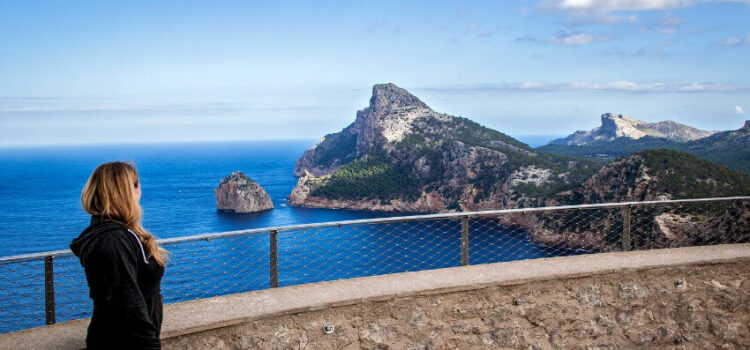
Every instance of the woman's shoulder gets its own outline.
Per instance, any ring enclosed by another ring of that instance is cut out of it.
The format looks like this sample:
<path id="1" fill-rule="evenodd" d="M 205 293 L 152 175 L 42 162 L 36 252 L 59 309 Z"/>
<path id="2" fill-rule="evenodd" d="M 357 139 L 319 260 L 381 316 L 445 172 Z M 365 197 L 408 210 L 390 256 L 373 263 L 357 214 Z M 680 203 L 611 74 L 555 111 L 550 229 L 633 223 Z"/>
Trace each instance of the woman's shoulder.
<path id="1" fill-rule="evenodd" d="M 93 238 L 103 238 L 121 236 L 125 236 L 128 232 L 127 227 L 122 223 L 115 221 L 104 221 L 100 222 L 94 223 L 87 228 L 87 230 L 92 237 Z"/>
<path id="2" fill-rule="evenodd" d="M 113 250 L 119 250 L 124 246 L 130 250 L 135 250 L 137 242 L 135 242 L 129 230 L 123 224 L 112 221 L 112 222 L 99 223 L 91 226 L 88 235 L 88 240 L 87 244 L 88 248 L 106 252 Z"/>
<path id="3" fill-rule="evenodd" d="M 81 259 L 82 263 L 85 266 L 91 263 L 96 264 L 99 262 L 108 262 L 113 260 L 136 261 L 141 254 L 140 243 L 127 228 L 124 224 L 113 220 L 92 220 L 91 225 L 85 230 L 81 234 L 78 238 L 74 239 L 70 246 L 72 252 Z"/>

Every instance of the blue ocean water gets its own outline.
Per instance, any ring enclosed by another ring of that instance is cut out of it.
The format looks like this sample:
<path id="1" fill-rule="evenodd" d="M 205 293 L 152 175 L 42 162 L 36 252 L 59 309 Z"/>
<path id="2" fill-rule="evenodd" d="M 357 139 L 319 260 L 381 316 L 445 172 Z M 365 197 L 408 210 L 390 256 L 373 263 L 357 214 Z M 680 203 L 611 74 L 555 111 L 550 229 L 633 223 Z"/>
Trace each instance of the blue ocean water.
<path id="1" fill-rule="evenodd" d="M 143 226 L 161 238 L 262 227 L 377 217 L 385 214 L 357 211 L 301 208 L 287 206 L 286 199 L 296 183 L 293 173 L 294 161 L 316 141 L 191 143 L 11 148 L 0 149 L 0 256 L 63 249 L 67 249 L 69 242 L 88 226 L 89 216 L 82 210 L 79 199 L 81 190 L 91 172 L 98 165 L 106 161 L 123 160 L 135 162 L 141 178 L 142 190 Z M 216 211 L 213 191 L 223 177 L 237 170 L 242 171 L 260 184 L 271 196 L 276 209 L 260 213 L 239 215 Z"/>
<path id="2" fill-rule="evenodd" d="M 569 135 L 563 134 L 546 134 L 542 135 L 530 134 L 526 134 L 524 135 L 513 135 L 513 137 L 520 141 L 525 143 L 531 147 L 535 148 L 540 147 L 546 145 L 551 141 L 555 139 L 563 138 Z"/>
<path id="3" fill-rule="evenodd" d="M 275 142 L 239 142 L 9 148 L 0 151 L 0 256 L 64 249 L 88 225 L 89 217 L 80 207 L 79 194 L 91 171 L 100 163 L 116 160 L 135 161 L 140 173 L 145 227 L 162 238 L 255 228 L 380 217 L 406 214 L 288 207 L 286 197 L 297 183 L 293 173 L 294 161 L 315 141 L 279 141 Z M 460 262 L 460 220 L 432 220 L 427 221 L 328 227 L 280 232 L 278 236 L 278 256 L 279 286 L 389 273 L 458 266 Z M 168 303 L 269 288 L 269 233 L 231 237 L 166 246 L 173 253 L 162 284 L 164 300 Z M 44 324 L 44 266 L 41 260 L 0 265 L 0 333 Z M 572 254 L 577 253 L 538 246 L 522 231 L 505 228 L 489 220 L 473 220 L 470 225 L 469 263 L 474 264 Z M 266 189 L 274 202 L 275 209 L 255 214 L 230 214 L 216 210 L 213 191 L 223 177 L 237 170 L 243 171 Z M 83 270 L 74 255 L 54 259 L 56 311 L 58 322 L 90 316 L 91 306 Z"/>

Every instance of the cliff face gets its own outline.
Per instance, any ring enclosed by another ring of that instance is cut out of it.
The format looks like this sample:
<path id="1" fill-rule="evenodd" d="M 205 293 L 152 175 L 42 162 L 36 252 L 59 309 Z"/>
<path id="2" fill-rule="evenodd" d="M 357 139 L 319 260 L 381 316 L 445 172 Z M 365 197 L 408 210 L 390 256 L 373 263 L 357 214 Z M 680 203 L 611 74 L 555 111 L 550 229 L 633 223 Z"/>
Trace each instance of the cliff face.
<path id="1" fill-rule="evenodd" d="M 238 213 L 248 213 L 268 210 L 274 207 L 270 197 L 265 190 L 254 181 L 241 172 L 236 171 L 222 180 L 215 190 L 215 194 L 216 204 L 218 209 Z"/>
<path id="2" fill-rule="evenodd" d="M 368 107 L 357 112 L 355 121 L 339 133 L 325 135 L 318 144 L 305 152 L 302 157 L 296 161 L 294 174 L 298 177 L 304 176 L 306 172 L 316 176 L 328 175 L 341 167 L 366 154 L 379 151 L 390 146 L 411 132 L 410 128 L 413 121 L 419 117 L 430 118 L 438 115 L 416 97 L 393 84 L 374 85 L 372 96 Z"/>
<path id="3" fill-rule="evenodd" d="M 750 176 L 702 159 L 690 154 L 668 150 L 650 150 L 630 155 L 607 165 L 574 190 L 558 194 L 560 202 L 575 204 L 582 203 L 599 203 L 718 197 L 750 195 Z M 750 220 L 745 201 L 672 205 L 633 206 L 631 215 L 632 245 L 640 249 L 688 246 L 699 244 L 711 244 L 745 242 L 750 241 Z M 597 251 L 620 250 L 623 218 L 619 208 L 607 208 L 568 212 L 564 211 L 527 215 L 518 220 L 536 242 L 551 246 L 560 245 L 572 248 L 582 248 Z"/>
<path id="4" fill-rule="evenodd" d="M 416 212 L 436 212 L 450 210 L 472 210 L 526 206 L 545 204 L 546 195 L 578 184 L 596 169 L 595 163 L 576 161 L 534 150 L 522 143 L 500 132 L 486 128 L 467 119 L 436 112 L 407 91 L 392 84 L 374 85 L 369 107 L 357 112 L 355 121 L 339 133 L 326 135 L 317 145 L 306 151 L 296 164 L 295 175 L 301 178 L 289 198 L 291 204 L 304 206 Z"/>
<path id="5" fill-rule="evenodd" d="M 655 123 L 647 123 L 626 116 L 606 113 L 601 116 L 601 126 L 589 131 L 579 130 L 565 138 L 553 140 L 549 144 L 562 145 L 587 145 L 595 142 L 612 141 L 618 138 L 640 139 L 647 136 L 665 139 L 678 142 L 687 142 L 707 137 L 713 134 L 713 132 L 701 130 L 671 121 L 663 121 Z"/>

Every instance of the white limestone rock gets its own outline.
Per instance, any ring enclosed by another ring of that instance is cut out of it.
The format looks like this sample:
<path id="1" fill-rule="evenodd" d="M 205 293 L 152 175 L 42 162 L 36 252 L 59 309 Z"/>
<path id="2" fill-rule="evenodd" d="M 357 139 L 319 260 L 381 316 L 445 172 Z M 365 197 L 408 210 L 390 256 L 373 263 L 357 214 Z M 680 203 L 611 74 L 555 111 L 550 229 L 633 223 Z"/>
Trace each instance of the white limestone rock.
<path id="1" fill-rule="evenodd" d="M 584 145 L 600 141 L 611 141 L 617 138 L 625 137 L 632 139 L 638 139 L 648 136 L 668 139 L 673 141 L 682 142 L 692 141 L 704 138 L 715 133 L 711 131 L 706 131 L 698 129 L 672 121 L 662 121 L 654 123 L 648 123 L 626 116 L 606 113 L 601 116 L 601 126 L 588 131 L 580 130 L 564 138 L 553 140 L 550 144 L 567 145 Z"/>

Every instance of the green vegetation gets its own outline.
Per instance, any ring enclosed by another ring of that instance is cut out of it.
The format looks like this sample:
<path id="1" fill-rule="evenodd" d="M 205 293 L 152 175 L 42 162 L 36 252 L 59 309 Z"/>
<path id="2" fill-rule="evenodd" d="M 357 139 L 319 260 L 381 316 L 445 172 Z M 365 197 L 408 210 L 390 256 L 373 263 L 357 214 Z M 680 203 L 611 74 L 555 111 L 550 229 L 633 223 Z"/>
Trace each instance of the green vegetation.
<path id="1" fill-rule="evenodd" d="M 750 176 L 687 153 L 672 150 L 660 149 L 640 152 L 644 159 L 645 166 L 649 168 L 651 173 L 657 176 L 658 180 L 654 182 L 656 192 L 673 194 L 677 198 L 699 198 L 744 195 L 750 194 Z"/>
<path id="2" fill-rule="evenodd" d="M 423 117 L 417 119 L 414 124 L 413 133 L 406 136 L 397 144 L 397 148 L 419 148 L 430 147 L 444 142 L 457 140 L 472 145 L 477 145 L 485 147 L 489 146 L 494 141 L 499 141 L 524 150 L 532 150 L 529 146 L 503 133 L 483 126 L 466 118 L 458 117 L 453 117 L 448 120 L 441 120 L 431 117 Z"/>
<path id="3" fill-rule="evenodd" d="M 483 165 L 481 168 L 481 175 L 475 180 L 473 184 L 475 188 L 479 189 L 479 193 L 474 197 L 474 203 L 477 203 L 486 198 L 491 194 L 493 187 L 497 184 L 502 182 L 501 179 L 506 179 L 509 175 L 506 167 L 502 167 L 501 172 L 496 172 L 492 169 Z"/>
<path id="4" fill-rule="evenodd" d="M 412 133 L 407 135 L 398 143 L 397 148 L 421 148 L 427 143 L 427 139 L 421 134 Z"/>
<path id="5" fill-rule="evenodd" d="M 677 142 L 662 138 L 647 136 L 637 140 L 623 137 L 610 141 L 601 141 L 582 146 L 549 144 L 538 148 L 538 149 L 560 155 L 573 157 L 599 159 L 609 161 L 637 152 L 649 149 L 673 149 L 678 150 L 684 145 Z"/>
<path id="6" fill-rule="evenodd" d="M 453 201 L 445 208 L 448 210 L 463 211 L 461 206 L 457 199 Z"/>
<path id="7" fill-rule="evenodd" d="M 369 155 L 355 160 L 333 173 L 325 183 L 313 189 L 310 195 L 333 199 L 364 199 L 375 198 L 380 199 L 385 203 L 389 200 L 399 198 L 414 200 L 420 195 L 419 189 L 410 173 L 410 169 L 387 161 L 383 155 Z"/>
<path id="8" fill-rule="evenodd" d="M 670 149 L 690 153 L 706 159 L 746 173 L 750 173 L 750 144 L 746 130 L 722 132 L 706 138 L 686 143 L 682 143 L 661 138 L 647 136 L 640 139 L 620 138 L 610 141 L 602 141 L 582 146 L 554 145 L 550 144 L 537 148 L 541 150 L 564 156 L 595 159 L 609 161 L 637 152 L 650 149 Z"/>
<path id="9" fill-rule="evenodd" d="M 325 166 L 346 164 L 312 188 L 311 195 L 324 198 L 353 200 L 376 199 L 385 205 L 396 199 L 415 201 L 423 191 L 437 191 L 449 202 L 449 209 L 460 210 L 467 182 L 475 189 L 474 203 L 480 202 L 499 190 L 498 185 L 506 182 L 515 170 L 530 166 L 551 171 L 552 176 L 539 185 L 532 183 L 516 184 L 514 197 L 545 198 L 559 197 L 560 202 L 580 201 L 584 199 L 576 189 L 605 165 L 602 159 L 611 160 L 616 156 L 624 156 L 636 151 L 644 157 L 646 165 L 655 179 L 650 185 L 649 193 L 669 193 L 676 198 L 725 196 L 750 193 L 750 177 L 686 153 L 667 149 L 643 151 L 643 148 L 658 147 L 683 150 L 687 145 L 658 138 L 648 137 L 637 140 L 623 138 L 610 142 L 597 143 L 587 146 L 569 146 L 549 145 L 536 150 L 500 132 L 487 128 L 465 118 L 455 117 L 444 120 L 424 116 L 414 122 L 412 130 L 388 153 L 369 154 L 355 158 L 357 135 L 346 130 L 326 137 L 316 150 L 316 163 Z M 478 157 L 471 161 L 478 176 L 463 179 L 462 175 L 445 173 L 458 159 L 446 159 L 466 150 L 453 142 L 495 150 L 503 154 L 475 153 Z M 609 201 L 626 195 L 638 175 L 637 169 L 623 169 L 624 184 L 612 187 L 625 193 L 606 193 L 603 198 L 588 198 L 594 201 Z M 458 176 L 459 183 L 446 181 L 453 176 Z M 419 171 L 414 168 L 416 161 L 421 164 Z M 569 190 L 575 190 L 564 195 L 559 194 Z"/>
<path id="10" fill-rule="evenodd" d="M 405 136 L 396 147 L 404 157 L 413 159 L 424 158 L 431 170 L 429 178 L 421 179 L 420 184 L 428 185 L 427 190 L 434 189 L 429 184 L 441 181 L 445 176 L 444 161 L 445 147 L 449 142 L 458 141 L 470 146 L 482 147 L 499 151 L 507 156 L 507 163 L 500 167 L 480 166 L 480 175 L 470 183 L 479 190 L 474 199 L 475 204 L 488 197 L 493 191 L 494 186 L 507 180 L 512 171 L 520 167 L 533 165 L 537 167 L 550 169 L 556 174 L 567 173 L 567 179 L 555 177 L 550 179 L 551 183 L 538 186 L 532 184 L 517 186 L 520 192 L 533 197 L 547 197 L 564 190 L 571 189 L 589 177 L 603 165 L 601 161 L 571 158 L 533 149 L 527 145 L 501 132 L 483 126 L 466 118 L 456 117 L 446 120 L 423 116 L 414 122 L 413 132 Z M 462 193 L 454 193 L 444 187 L 442 195 L 448 198 L 455 198 Z M 574 162 L 575 166 L 569 167 L 570 162 Z"/>
<path id="11" fill-rule="evenodd" d="M 487 146 L 493 141 L 499 141 L 515 147 L 527 150 L 532 150 L 529 146 L 499 131 L 486 127 L 466 118 L 460 117 L 454 117 L 451 122 L 446 123 L 448 126 L 457 130 L 454 136 L 458 140 L 471 145 L 482 145 Z"/>
<path id="12" fill-rule="evenodd" d="M 458 140 L 469 145 L 484 147 L 501 151 L 507 156 L 508 160 L 500 173 L 484 172 L 485 176 L 480 177 L 473 185 L 481 189 L 483 195 L 489 194 L 491 186 L 495 183 L 505 181 L 510 175 L 509 170 L 531 165 L 552 170 L 554 174 L 568 173 L 568 180 L 556 177 L 550 178 L 550 182 L 540 186 L 532 184 L 515 186 L 518 191 L 531 197 L 542 198 L 548 197 L 558 192 L 573 188 L 589 177 L 603 165 L 599 162 L 585 159 L 575 159 L 532 149 L 527 145 L 503 133 L 487 128 L 465 118 L 456 118 L 462 125 L 461 132 L 456 135 Z M 501 145 L 493 145 L 492 141 L 498 141 L 519 149 L 516 150 L 510 149 Z M 575 162 L 577 166 L 569 167 L 571 161 Z"/>
<path id="13" fill-rule="evenodd" d="M 314 155 L 314 163 L 327 168 L 341 164 L 345 164 L 354 160 L 356 149 L 357 135 L 344 130 L 338 133 L 325 135 L 325 141 L 319 144 L 316 149 Z"/>

